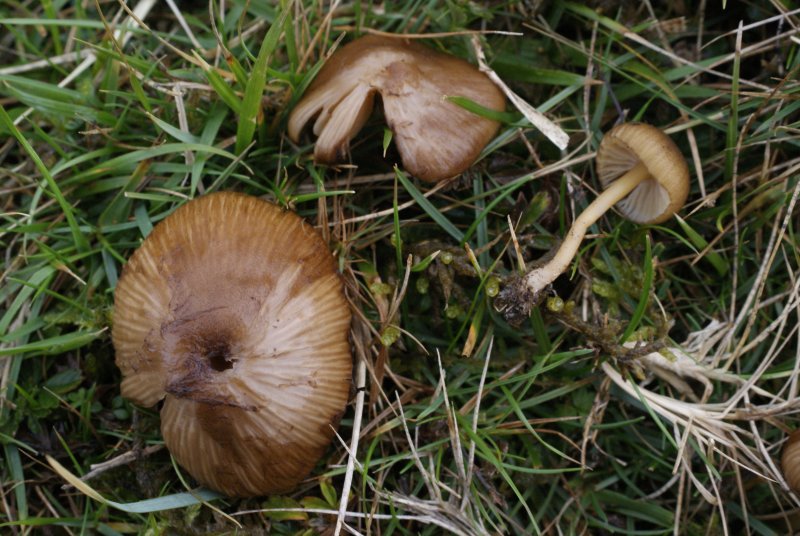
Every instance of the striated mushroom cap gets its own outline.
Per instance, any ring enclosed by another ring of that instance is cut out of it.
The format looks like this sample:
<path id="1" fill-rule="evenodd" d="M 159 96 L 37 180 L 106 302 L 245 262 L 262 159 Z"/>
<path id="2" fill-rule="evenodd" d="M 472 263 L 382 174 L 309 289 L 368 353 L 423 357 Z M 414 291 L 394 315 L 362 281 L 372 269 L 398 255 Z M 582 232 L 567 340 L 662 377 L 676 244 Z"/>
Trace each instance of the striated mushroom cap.
<path id="1" fill-rule="evenodd" d="M 631 122 L 618 125 L 608 132 L 603 138 L 597 152 L 596 163 L 598 176 L 604 188 L 640 163 L 645 164 L 650 176 L 639 184 L 631 193 L 615 206 L 628 219 L 637 223 L 659 223 L 667 220 L 684 205 L 689 193 L 689 171 L 685 159 L 676 145 L 669 137 L 656 127 L 642 123 Z"/>
<path id="2" fill-rule="evenodd" d="M 220 192 L 189 201 L 160 223 L 126 264 L 115 292 L 115 317 L 112 334 L 117 363 L 123 374 L 122 395 L 147 408 L 163 400 L 161 430 L 167 446 L 180 465 L 202 484 L 231 496 L 253 496 L 287 491 L 308 475 L 330 441 L 349 396 L 352 361 L 348 338 L 350 313 L 332 255 L 317 232 L 296 215 L 252 196 Z"/>
<path id="3" fill-rule="evenodd" d="M 375 94 L 381 94 L 387 124 L 393 133 L 405 169 L 420 179 L 434 182 L 455 176 L 468 168 L 497 131 L 499 124 L 472 113 L 446 100 L 445 96 L 462 96 L 496 111 L 504 111 L 505 97 L 486 75 L 464 60 L 437 52 L 425 46 L 403 38 L 368 35 L 350 43 L 333 54 L 322 68 L 302 99 L 290 114 L 288 126 L 289 137 L 297 141 L 304 126 L 317 115 L 312 131 L 318 136 L 314 151 L 315 161 L 330 164 L 344 159 L 349 146 L 349 141 L 362 127 L 372 112 Z"/>
<path id="4" fill-rule="evenodd" d="M 800 492 L 800 430 L 794 430 L 789 436 L 783 447 L 781 459 L 781 468 L 785 479 L 790 488 L 796 492 Z"/>

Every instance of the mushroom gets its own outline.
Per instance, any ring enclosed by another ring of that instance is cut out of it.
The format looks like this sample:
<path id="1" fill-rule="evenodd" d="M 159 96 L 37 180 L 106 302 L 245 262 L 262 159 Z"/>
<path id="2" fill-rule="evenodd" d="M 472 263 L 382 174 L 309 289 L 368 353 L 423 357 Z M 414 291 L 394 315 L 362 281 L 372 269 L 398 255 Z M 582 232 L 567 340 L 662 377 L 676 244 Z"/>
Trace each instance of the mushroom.
<path id="1" fill-rule="evenodd" d="M 345 158 L 350 140 L 362 127 L 372 112 L 376 92 L 382 99 L 386 121 L 393 134 L 405 169 L 422 180 L 434 182 L 455 176 L 468 168 L 497 131 L 499 123 L 472 113 L 446 100 L 446 96 L 463 96 L 491 110 L 504 111 L 505 98 L 501 90 L 484 74 L 464 60 L 438 52 L 404 38 L 369 35 L 347 44 L 329 58 L 304 96 L 290 114 L 288 128 L 290 138 L 297 141 L 304 126 L 316 115 L 313 131 L 318 137 L 313 156 L 318 163 L 332 164 Z"/>
<path id="2" fill-rule="evenodd" d="M 214 193 L 188 202 L 158 224 L 126 264 L 115 291 L 115 311 L 112 335 L 117 364 L 123 373 L 122 396 L 148 408 L 163 400 L 161 429 L 166 445 L 177 461 L 201 484 L 230 496 L 254 496 L 288 491 L 309 474 L 331 440 L 347 401 L 351 385 L 352 358 L 348 339 L 350 314 L 333 258 L 319 234 L 298 216 L 257 198 L 235 193 Z"/>
<path id="3" fill-rule="evenodd" d="M 790 489 L 796 492 L 800 492 L 800 430 L 794 430 L 789 436 L 782 450 L 781 465 L 784 477 Z"/>
<path id="4" fill-rule="evenodd" d="M 542 292 L 568 267 L 589 227 L 614 205 L 628 219 L 637 223 L 661 223 L 669 218 L 685 204 L 689 188 L 689 170 L 681 152 L 670 138 L 657 128 L 643 123 L 625 123 L 615 127 L 605 135 L 598 149 L 596 159 L 597 173 L 604 190 L 575 220 L 554 256 L 544 265 L 531 271 L 501 294 L 499 304 L 507 319 L 517 322 L 528 316 L 531 307 L 541 299 Z M 510 294 L 522 295 L 523 299 L 510 299 Z"/>

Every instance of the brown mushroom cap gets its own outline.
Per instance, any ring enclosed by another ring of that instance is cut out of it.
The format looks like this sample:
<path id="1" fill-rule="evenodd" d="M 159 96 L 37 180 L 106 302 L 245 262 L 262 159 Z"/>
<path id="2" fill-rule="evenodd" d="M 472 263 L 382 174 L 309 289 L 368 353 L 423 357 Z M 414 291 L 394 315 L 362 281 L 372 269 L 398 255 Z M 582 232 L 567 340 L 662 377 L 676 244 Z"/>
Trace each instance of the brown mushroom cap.
<path id="1" fill-rule="evenodd" d="M 642 123 L 625 123 L 615 127 L 604 136 L 598 149 L 596 160 L 598 176 L 604 188 L 641 163 L 648 169 L 649 177 L 643 181 L 626 197 L 615 206 L 628 219 L 637 223 L 659 223 L 667 220 L 684 205 L 689 192 L 689 172 L 688 167 L 680 151 L 672 140 L 658 128 Z"/>
<path id="2" fill-rule="evenodd" d="M 217 193 L 188 202 L 158 224 L 125 266 L 115 292 L 115 317 L 112 334 L 117 363 L 123 374 L 122 395 L 143 406 L 152 406 L 164 398 L 161 429 L 168 448 L 182 466 L 203 485 L 232 496 L 252 496 L 288 491 L 309 473 L 328 445 L 348 399 L 351 380 L 351 354 L 348 339 L 350 313 L 332 255 L 318 233 L 298 216 L 256 198 L 234 193 Z"/>
<path id="3" fill-rule="evenodd" d="M 800 430 L 794 430 L 789 436 L 783 447 L 781 459 L 781 468 L 785 479 L 790 488 L 796 492 L 800 492 Z"/>
<path id="4" fill-rule="evenodd" d="M 348 148 L 350 139 L 361 129 L 371 113 L 376 91 L 382 98 L 386 120 L 393 133 L 405 169 L 418 178 L 429 181 L 437 181 L 457 175 L 468 168 L 497 131 L 499 123 L 474 114 L 446 100 L 445 96 L 462 96 L 493 110 L 504 111 L 505 97 L 489 78 L 466 61 L 436 51 L 407 39 L 369 35 L 349 43 L 331 56 L 289 117 L 288 130 L 290 137 L 296 141 L 307 122 L 318 115 L 312 131 L 318 136 L 314 152 L 315 160 L 322 163 L 334 163 L 343 159 Z"/>

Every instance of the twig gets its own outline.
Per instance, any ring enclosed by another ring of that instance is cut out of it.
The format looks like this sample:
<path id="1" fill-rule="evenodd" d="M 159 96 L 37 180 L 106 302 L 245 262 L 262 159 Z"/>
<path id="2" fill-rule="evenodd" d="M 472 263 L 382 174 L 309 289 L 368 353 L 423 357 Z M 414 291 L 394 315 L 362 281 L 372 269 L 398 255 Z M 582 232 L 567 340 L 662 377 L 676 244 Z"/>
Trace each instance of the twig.
<path id="1" fill-rule="evenodd" d="M 342 488 L 341 497 L 334 534 L 336 536 L 340 534 L 344 522 L 352 481 L 356 456 L 357 456 L 364 405 L 366 376 L 366 364 L 362 355 L 358 360 L 356 371 L 356 386 L 357 390 L 356 403 L 350 449 L 345 475 L 345 479 Z"/>
<path id="2" fill-rule="evenodd" d="M 80 51 L 67 53 L 36 61 L 21 65 L 16 65 L 0 69 L 0 75 L 14 75 L 28 72 L 42 68 L 51 67 L 55 65 L 60 65 L 84 59 L 94 53 L 93 49 L 87 48 Z"/>
<path id="3" fill-rule="evenodd" d="M 180 25 L 189 38 L 195 48 L 201 51 L 204 50 L 202 46 L 196 38 L 193 33 L 191 29 L 187 23 L 181 12 L 173 0 L 165 0 L 169 7 L 175 15 Z"/>
<path id="4" fill-rule="evenodd" d="M 430 497 L 441 501 L 441 494 L 438 487 L 433 482 L 432 477 L 424 467 L 415 446 L 415 444 L 411 436 L 407 425 L 407 421 L 404 413 L 403 406 L 400 402 L 399 394 L 395 391 L 395 395 L 398 403 L 398 408 L 400 412 L 400 418 L 406 437 L 413 460 L 424 481 Z"/>
<path id="5" fill-rule="evenodd" d="M 140 450 L 130 450 L 111 459 L 100 463 L 90 465 L 90 471 L 84 475 L 79 479 L 85 482 L 90 480 L 109 470 L 132 462 L 136 460 L 150 455 L 163 449 L 165 444 L 156 444 Z M 72 488 L 71 484 L 65 484 L 62 489 Z"/>
<path id="6" fill-rule="evenodd" d="M 569 137 L 566 132 L 540 112 L 511 90 L 495 72 L 488 65 L 481 45 L 477 35 L 472 35 L 472 42 L 479 64 L 479 69 L 483 72 L 500 88 L 519 111 L 539 130 L 553 143 L 561 150 L 565 150 L 569 142 Z"/>
<path id="7" fill-rule="evenodd" d="M 479 417 L 480 403 L 483 395 L 483 391 L 490 361 L 493 347 L 494 336 L 492 335 L 489 342 L 483 369 L 479 383 L 471 424 L 473 434 L 477 434 L 477 429 Z M 471 438 L 469 444 L 467 468 L 465 487 L 462 497 L 461 508 L 462 511 L 467 507 L 469 493 L 473 476 L 476 445 L 474 439 Z"/>

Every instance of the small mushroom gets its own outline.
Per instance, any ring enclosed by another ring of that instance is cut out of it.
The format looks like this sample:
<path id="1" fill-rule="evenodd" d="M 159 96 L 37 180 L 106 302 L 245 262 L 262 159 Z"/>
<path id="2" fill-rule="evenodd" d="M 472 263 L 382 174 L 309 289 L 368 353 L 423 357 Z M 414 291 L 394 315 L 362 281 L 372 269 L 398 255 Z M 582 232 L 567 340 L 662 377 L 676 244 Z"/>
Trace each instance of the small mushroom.
<path id="1" fill-rule="evenodd" d="M 689 170 L 681 152 L 670 138 L 653 126 L 641 123 L 627 123 L 616 126 L 605 135 L 597 152 L 596 162 L 599 179 L 605 189 L 575 220 L 554 256 L 544 265 L 531 271 L 510 290 L 525 295 L 524 303 L 511 305 L 507 293 L 501 296 L 501 308 L 508 308 L 507 319 L 510 315 L 515 319 L 528 314 L 531 306 L 541 300 L 541 293 L 568 267 L 589 227 L 615 204 L 624 216 L 637 223 L 659 223 L 668 219 L 684 205 L 689 192 Z"/>
<path id="2" fill-rule="evenodd" d="M 405 38 L 368 35 L 346 45 L 329 58 L 304 96 L 290 114 L 288 128 L 290 138 L 297 141 L 304 126 L 316 115 L 313 131 L 318 137 L 313 155 L 317 162 L 331 164 L 345 159 L 350 139 L 362 128 L 372 111 L 376 92 L 382 98 L 385 118 L 393 134 L 405 169 L 422 180 L 435 182 L 458 175 L 469 167 L 498 130 L 498 123 L 472 113 L 446 100 L 447 95 L 465 97 L 489 109 L 504 111 L 505 97 L 499 88 L 484 74 L 464 60 L 438 52 Z"/>
<path id="3" fill-rule="evenodd" d="M 782 451 L 781 462 L 781 466 L 785 480 L 791 489 L 796 492 L 800 493 L 800 430 L 796 430 L 789 435 Z"/>
<path id="4" fill-rule="evenodd" d="M 257 198 L 235 193 L 216 193 L 190 201 L 159 223 L 127 263 L 115 291 L 115 313 L 112 334 L 117 364 L 123 373 L 122 396 L 149 408 L 163 399 L 161 429 L 167 447 L 179 463 L 201 484 L 230 496 L 254 496 L 288 491 L 309 474 L 331 439 L 347 401 L 351 384 L 352 357 L 348 339 L 350 314 L 333 258 L 319 234 L 298 216 Z"/>

